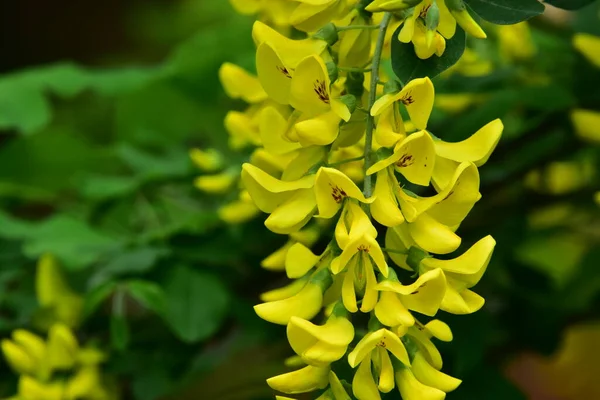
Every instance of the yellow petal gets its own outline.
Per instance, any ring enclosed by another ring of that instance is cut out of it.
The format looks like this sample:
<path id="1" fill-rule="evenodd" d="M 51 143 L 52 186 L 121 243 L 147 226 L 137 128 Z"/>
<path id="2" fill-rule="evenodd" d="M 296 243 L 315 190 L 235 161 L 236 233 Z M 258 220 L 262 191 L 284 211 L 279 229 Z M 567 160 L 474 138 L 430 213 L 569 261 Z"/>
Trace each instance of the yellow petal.
<path id="1" fill-rule="evenodd" d="M 578 109 L 571 112 L 571 119 L 578 137 L 593 144 L 600 144 L 600 112 L 590 110 Z"/>
<path id="2" fill-rule="evenodd" d="M 460 385 L 462 381 L 458 379 L 443 373 L 432 367 L 421 353 L 417 352 L 413 360 L 411 367 L 414 374 L 418 381 L 427 386 L 435 388 L 447 393 L 453 391 Z"/>
<path id="3" fill-rule="evenodd" d="M 60 324 L 55 324 L 50 329 L 48 336 L 48 345 L 47 349 L 48 353 L 48 361 L 53 368 L 62 369 L 69 369 L 73 367 L 77 359 L 77 354 L 79 350 L 79 346 L 76 339 L 70 329 L 66 325 Z"/>
<path id="4" fill-rule="evenodd" d="M 273 211 L 282 203 L 291 197 L 294 191 L 311 188 L 314 184 L 314 175 L 309 175 L 292 182 L 278 180 L 251 164 L 245 163 L 242 167 L 242 180 L 246 189 L 247 189 L 256 205 L 264 212 L 269 213 Z"/>
<path id="5" fill-rule="evenodd" d="M 212 194 L 219 194 L 226 193 L 232 186 L 237 180 L 237 176 L 228 172 L 212 175 L 206 175 L 198 177 L 194 181 L 194 186 L 198 189 L 204 192 Z"/>
<path id="6" fill-rule="evenodd" d="M 270 98 L 281 104 L 288 104 L 290 100 L 290 94 L 293 72 L 292 68 L 284 64 L 276 50 L 269 43 L 263 43 L 258 46 L 256 57 L 256 65 L 258 77 L 263 88 Z"/>
<path id="7" fill-rule="evenodd" d="M 280 234 L 289 234 L 299 230 L 307 224 L 316 210 L 316 205 L 314 193 L 313 189 L 303 189 L 295 191 L 292 196 L 276 208 L 266 220 L 265 225 L 270 231 Z"/>
<path id="8" fill-rule="evenodd" d="M 443 365 L 443 361 L 440 353 L 436 346 L 432 342 L 429 335 L 426 334 L 415 326 L 413 326 L 407 330 L 406 334 L 413 339 L 414 339 L 419 351 L 423 353 L 428 362 L 437 369 L 441 369 Z"/>
<path id="9" fill-rule="evenodd" d="M 391 176 L 387 168 L 377 173 L 377 179 L 374 192 L 375 201 L 370 206 L 371 213 L 374 219 L 381 224 L 388 227 L 391 227 L 402 224 L 405 220 L 403 215 L 400 209 L 393 191 L 393 187 L 398 184 L 395 178 Z"/>
<path id="10" fill-rule="evenodd" d="M 37 365 L 33 357 L 28 354 L 23 348 L 10 340 L 4 339 L 1 343 L 1 348 L 7 362 L 12 369 L 19 374 L 33 374 L 36 370 Z"/>
<path id="11" fill-rule="evenodd" d="M 485 164 L 496 147 L 501 137 L 504 127 L 500 118 L 492 121 L 480 129 L 474 134 L 467 139 L 463 141 L 455 143 L 446 142 L 439 140 L 435 142 L 435 150 L 438 155 L 445 158 L 459 162 L 472 162 L 478 166 Z"/>
<path id="12" fill-rule="evenodd" d="M 600 68 L 600 37 L 588 34 L 582 33 L 578 33 L 574 35 L 573 40 L 574 47 L 582 53 L 591 63 Z"/>
<path id="13" fill-rule="evenodd" d="M 289 248 L 294 244 L 292 241 L 288 241 L 286 244 L 271 254 L 261 261 L 261 267 L 270 270 L 277 271 L 281 271 L 285 270 L 285 262 Z"/>
<path id="14" fill-rule="evenodd" d="M 208 172 L 213 172 L 221 168 L 223 161 L 221 154 L 217 150 L 213 149 L 209 149 L 203 150 L 196 148 L 190 150 L 189 154 L 191 159 L 196 166 L 202 170 Z"/>
<path id="15" fill-rule="evenodd" d="M 446 393 L 438 389 L 424 385 L 415 378 L 410 368 L 400 368 L 395 375 L 398 388 L 403 400 L 442 400 L 446 398 Z"/>
<path id="16" fill-rule="evenodd" d="M 224 89 L 228 96 L 235 99 L 240 98 L 249 103 L 256 103 L 264 100 L 268 97 L 261 85 L 259 80 L 237 65 L 230 63 L 224 63 L 219 70 L 219 77 Z"/>
<path id="17" fill-rule="evenodd" d="M 341 1 L 337 0 L 330 0 L 326 2 L 317 2 L 317 4 L 313 4 L 313 2 L 302 2 L 295 8 L 290 17 L 290 23 L 299 30 L 306 32 L 315 31 L 332 20 L 337 19 Z"/>
<path id="18" fill-rule="evenodd" d="M 437 155 L 433 173 L 432 176 L 432 183 L 436 191 L 440 192 L 444 190 L 450 184 L 455 173 L 459 165 L 459 163 Z"/>
<path id="19" fill-rule="evenodd" d="M 322 40 L 309 39 L 295 40 L 289 39 L 260 21 L 256 21 L 253 26 L 252 35 L 254 41 L 257 46 L 265 42 L 269 43 L 277 52 L 285 64 L 295 70 L 300 61 L 310 55 L 318 55 L 322 53 L 327 46 L 326 42 Z"/>
<path id="20" fill-rule="evenodd" d="M 389 106 L 383 110 L 378 120 L 374 135 L 375 140 L 380 146 L 387 147 L 391 147 L 395 145 L 406 137 L 406 133 L 403 121 L 396 106 Z"/>
<path id="21" fill-rule="evenodd" d="M 287 328 L 288 336 L 292 333 L 297 336 L 300 335 L 309 336 L 317 340 L 333 346 L 348 346 L 352 341 L 354 337 L 354 328 L 351 322 L 346 317 L 339 317 L 332 315 L 324 325 L 316 325 L 307 320 L 297 317 L 291 318 Z"/>
<path id="22" fill-rule="evenodd" d="M 433 139 L 426 131 L 420 131 L 407 137 L 396 145 L 392 156 L 376 163 L 367 171 L 367 175 L 381 170 L 393 164 L 396 170 L 406 177 L 410 182 L 424 186 L 428 186 L 434 169 L 435 161 L 435 151 Z"/>
<path id="23" fill-rule="evenodd" d="M 320 146 L 310 146 L 312 147 L 302 148 L 296 151 L 296 155 L 288 164 L 282 174 L 282 180 L 287 181 L 291 181 L 299 179 L 306 175 L 309 170 L 324 159 L 325 155 L 325 148 Z"/>
<path id="24" fill-rule="evenodd" d="M 233 225 L 244 223 L 254 218 L 260 211 L 252 202 L 243 201 L 234 201 L 221 206 L 217 211 L 219 218 L 226 223 Z"/>
<path id="25" fill-rule="evenodd" d="M 370 354 L 366 354 L 364 360 L 361 362 L 359 367 L 354 376 L 352 383 L 353 395 L 359 400 L 380 400 L 381 398 L 378 388 L 374 381 L 371 369 L 371 358 Z"/>
<path id="26" fill-rule="evenodd" d="M 361 339 L 354 349 L 348 356 L 348 361 L 351 367 L 355 368 L 359 363 L 363 361 L 368 354 L 377 346 L 383 347 L 393 354 L 399 360 L 406 365 L 410 365 L 410 363 L 406 349 L 401 341 L 395 333 L 383 328 L 375 332 L 370 332 Z"/>
<path id="27" fill-rule="evenodd" d="M 316 56 L 310 56 L 301 61 L 294 73 L 291 85 L 291 91 L 290 104 L 296 109 L 302 112 L 309 118 L 325 113 L 331 110 L 330 103 L 331 98 L 330 87 L 331 82 L 325 64 L 321 58 Z"/>
<path id="28" fill-rule="evenodd" d="M 308 277 L 303 279 L 297 279 L 293 281 L 288 285 L 266 292 L 260 295 L 260 300 L 264 302 L 271 302 L 279 300 L 283 300 L 291 297 L 297 294 L 304 288 L 308 281 Z"/>
<path id="29" fill-rule="evenodd" d="M 411 267 L 406 262 L 409 248 L 416 245 L 408 230 L 408 224 L 403 224 L 387 230 L 385 240 L 385 247 L 391 249 L 404 253 L 404 254 L 393 252 L 388 253 L 388 255 L 395 264 L 408 271 L 413 271 Z"/>
<path id="30" fill-rule="evenodd" d="M 305 147 L 314 145 L 323 146 L 330 144 L 335 141 L 338 135 L 340 119 L 334 112 L 327 112 L 313 118 L 298 122 L 295 126 L 295 130 L 300 144 Z"/>
<path id="31" fill-rule="evenodd" d="M 307 247 L 300 243 L 295 243 L 288 251 L 286 257 L 286 272 L 288 277 L 292 279 L 295 278 L 299 278 L 305 275 L 308 271 L 314 267 L 321 257 L 315 254 Z"/>
<path id="32" fill-rule="evenodd" d="M 366 199 L 360 189 L 344 174 L 340 171 L 332 168 L 321 167 L 317 173 L 315 183 L 315 192 L 317 204 L 319 212 L 319 217 L 324 218 L 332 218 L 339 210 L 344 199 L 348 197 L 356 199 L 364 203 L 371 203 L 374 199 Z"/>
<path id="33" fill-rule="evenodd" d="M 381 392 L 386 393 L 391 392 L 394 387 L 394 367 L 392 364 L 392 360 L 390 360 L 390 356 L 386 350 L 380 347 L 377 350 L 379 354 L 379 359 L 381 360 L 381 364 L 379 376 L 379 381 L 377 386 Z"/>
<path id="34" fill-rule="evenodd" d="M 466 9 L 458 10 L 454 10 L 450 9 L 451 14 L 453 15 L 459 25 L 470 35 L 474 37 L 479 39 L 483 39 L 487 38 L 487 36 L 480 26 L 477 23 Z"/>
<path id="35" fill-rule="evenodd" d="M 400 300 L 404 306 L 410 310 L 416 311 L 425 315 L 432 316 L 436 314 L 444 297 L 446 286 L 446 280 L 444 274 L 441 269 L 436 269 L 428 272 L 420 276 L 413 284 L 405 286 L 396 281 L 386 280 L 381 282 L 378 286 L 378 290 L 395 292 L 400 296 Z"/>
<path id="36" fill-rule="evenodd" d="M 453 340 L 453 336 L 452 332 L 447 324 L 442 321 L 438 320 L 432 320 L 425 325 L 426 330 L 434 337 L 440 340 L 445 342 L 449 342 Z"/>
<path id="37" fill-rule="evenodd" d="M 446 272 L 448 276 L 465 282 L 467 287 L 471 287 L 478 283 L 485 271 L 488 265 L 495 247 L 496 243 L 492 236 L 488 235 L 477 242 L 461 255 L 451 260 L 441 260 L 433 258 L 426 258 L 422 260 L 422 266 L 429 268 L 440 268 Z"/>
<path id="38" fill-rule="evenodd" d="M 340 34 L 340 44 L 338 56 L 338 66 L 343 67 L 352 67 L 358 65 L 364 65 L 368 62 L 371 49 L 371 33 L 369 30 L 361 29 L 351 29 Z M 367 22 L 361 16 L 353 20 L 351 25 L 362 25 Z"/>
<path id="39" fill-rule="evenodd" d="M 100 387 L 100 376 L 97 366 L 80 368 L 76 373 L 68 382 L 66 389 L 66 395 L 68 399 L 74 399 L 91 397 L 96 390 Z"/>
<path id="40" fill-rule="evenodd" d="M 64 388 L 63 384 L 59 382 L 46 384 L 38 381 L 31 377 L 24 375 L 22 375 L 19 380 L 18 388 L 20 400 L 60 400 L 64 399 Z"/>
<path id="41" fill-rule="evenodd" d="M 437 29 L 446 39 L 450 39 L 454 36 L 456 29 L 456 21 L 450 12 L 444 0 L 437 2 L 439 10 L 440 16 L 440 20 Z"/>
<path id="42" fill-rule="evenodd" d="M 476 203 L 482 197 L 479 191 L 480 183 L 479 171 L 475 165 L 470 163 L 469 167 L 465 168 L 460 176 L 455 182 L 451 191 L 440 201 L 426 212 L 440 223 L 449 226 L 455 226 L 460 224 L 468 214 Z"/>
<path id="43" fill-rule="evenodd" d="M 249 144 L 256 145 L 260 145 L 260 135 L 255 125 L 250 117 L 244 113 L 235 111 L 231 111 L 226 114 L 224 124 L 226 129 L 230 136 L 230 143 L 235 149 L 242 148 Z"/>
<path id="44" fill-rule="evenodd" d="M 385 291 L 380 294 L 379 301 L 374 309 L 377 319 L 383 324 L 390 327 L 394 327 L 399 325 L 412 326 L 415 321 L 413 316 L 403 304 L 395 293 L 390 291 Z"/>
<path id="45" fill-rule="evenodd" d="M 354 277 L 356 265 L 356 261 L 357 257 L 355 257 L 348 266 L 343 278 L 342 291 L 342 300 L 345 308 L 350 312 L 354 313 L 358 311 L 357 301 L 356 296 L 354 285 Z"/>
<path id="46" fill-rule="evenodd" d="M 377 304 L 379 293 L 376 289 L 377 281 L 372 264 L 368 261 L 369 257 L 363 253 L 363 270 L 365 274 L 366 278 L 366 283 L 365 292 L 363 296 L 362 303 L 360 309 L 362 313 L 367 313 L 373 310 Z"/>
<path id="47" fill-rule="evenodd" d="M 319 389 L 324 389 L 329 383 L 328 379 L 330 368 L 328 367 L 320 367 L 308 366 L 299 370 L 280 375 L 267 379 L 267 384 L 274 390 L 281 392 L 290 394 L 310 392 Z"/>
<path id="48" fill-rule="evenodd" d="M 330 371 L 329 377 L 330 389 L 333 395 L 333 400 L 351 400 L 351 399 L 343 385 L 339 379 L 333 371 Z"/>
<path id="49" fill-rule="evenodd" d="M 451 285 L 448 285 L 444 299 L 441 305 L 441 309 L 452 314 L 461 315 L 470 314 L 475 312 L 482 308 L 485 302 L 484 298 L 480 296 L 476 293 L 466 289 L 459 292 Z"/>
<path id="50" fill-rule="evenodd" d="M 262 143 L 265 149 L 269 152 L 275 154 L 284 154 L 296 150 L 301 147 L 298 143 L 294 143 L 288 140 L 283 136 L 288 126 L 288 122 L 284 116 L 274 107 L 270 106 L 263 109 L 260 115 L 259 129 Z"/>
<path id="51" fill-rule="evenodd" d="M 447 254 L 456 250 L 461 245 L 461 238 L 454 233 L 451 229 L 437 221 L 433 218 L 425 213 L 419 216 L 415 222 L 409 224 L 410 235 L 417 245 L 426 251 L 437 254 Z"/>
<path id="52" fill-rule="evenodd" d="M 258 316 L 265 320 L 275 324 L 286 325 L 292 316 L 296 316 L 306 319 L 311 319 L 318 314 L 322 306 L 323 293 L 321 287 L 312 283 L 308 283 L 302 290 L 293 296 L 286 299 L 263 303 L 253 307 Z"/>

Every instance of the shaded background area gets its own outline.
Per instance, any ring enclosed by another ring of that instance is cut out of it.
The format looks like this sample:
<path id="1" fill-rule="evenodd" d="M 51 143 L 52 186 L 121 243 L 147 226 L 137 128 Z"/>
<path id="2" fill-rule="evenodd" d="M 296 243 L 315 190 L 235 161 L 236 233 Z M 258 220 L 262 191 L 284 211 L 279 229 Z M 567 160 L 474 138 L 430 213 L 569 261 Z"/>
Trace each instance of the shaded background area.
<path id="1" fill-rule="evenodd" d="M 105 371 L 117 377 L 125 399 L 272 399 L 263 379 L 284 370 L 281 359 L 292 354 L 285 340 L 285 329 L 260 321 L 251 310 L 261 292 L 285 284 L 283 275 L 259 269 L 260 261 L 286 241 L 266 231 L 260 217 L 244 225 L 227 226 L 218 220 L 215 209 L 232 196 L 206 196 L 191 186 L 197 172 L 187 154 L 192 147 L 215 147 L 236 167 L 249 155 L 228 151 L 223 119 L 229 109 L 243 109 L 243 105 L 225 98 L 216 73 L 225 60 L 253 69 L 254 49 L 250 35 L 252 18 L 235 15 L 226 0 L 145 0 L 89 2 L 21 0 L 1 3 L 0 116 L 0 336 L 7 337 L 20 326 L 43 333 L 34 285 L 37 258 L 50 252 L 59 259 L 71 286 L 85 298 L 85 312 L 77 329 L 80 340 L 95 341 L 111 355 Z M 567 400 L 577 398 L 553 390 L 551 382 L 563 384 L 583 375 L 583 393 L 592 393 L 594 358 L 580 348 L 600 348 L 597 320 L 600 303 L 600 217 L 591 196 L 598 187 L 597 174 L 572 191 L 557 194 L 525 184 L 527 175 L 537 168 L 543 174 L 553 161 L 585 161 L 598 171 L 598 148 L 576 139 L 568 113 L 575 108 L 600 109 L 599 73 L 571 48 L 573 30 L 600 34 L 596 5 L 565 19 L 574 26 L 541 19 L 532 22 L 538 54 L 531 59 L 499 67 L 484 80 L 457 76 L 439 83 L 439 93 L 470 91 L 486 97 L 459 113 L 438 110 L 432 120 L 432 131 L 446 140 L 461 140 L 494 118 L 502 117 L 507 128 L 504 140 L 482 172 L 482 200 L 460 229 L 465 248 L 486 234 L 494 235 L 499 245 L 484 281 L 475 289 L 488 300 L 485 309 L 473 316 L 441 316 L 453 328 L 455 341 L 440 346 L 447 371 L 465 381 L 448 399 L 522 399 L 526 398 Z M 16 377 L 1 363 L 0 396 L 14 394 Z M 583 324 L 585 330 L 566 345 L 560 343 L 568 327 Z M 114 301 L 125 296 L 125 308 L 115 315 Z M 579 361 L 551 366 L 560 357 Z"/>

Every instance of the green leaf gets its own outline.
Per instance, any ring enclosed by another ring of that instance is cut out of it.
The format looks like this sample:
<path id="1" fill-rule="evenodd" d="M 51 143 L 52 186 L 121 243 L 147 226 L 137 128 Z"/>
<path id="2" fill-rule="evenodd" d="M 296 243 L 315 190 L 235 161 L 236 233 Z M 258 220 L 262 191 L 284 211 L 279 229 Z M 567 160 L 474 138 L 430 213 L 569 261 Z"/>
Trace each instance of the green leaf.
<path id="1" fill-rule="evenodd" d="M 396 39 L 402 26 L 401 25 L 393 35 L 391 54 L 392 68 L 397 77 L 405 84 L 413 79 L 425 77 L 433 78 L 452 66 L 459 60 L 465 50 L 466 42 L 466 36 L 464 31 L 458 26 L 454 37 L 446 42 L 446 48 L 441 57 L 434 55 L 428 59 L 424 60 L 418 58 L 414 51 L 414 47 L 412 43 L 403 43 Z"/>
<path id="2" fill-rule="evenodd" d="M 117 282 L 109 282 L 105 284 L 97 287 L 90 292 L 86 294 L 84 303 L 83 308 L 83 313 L 85 319 L 92 314 L 107 298 L 113 294 L 117 286 Z"/>
<path id="3" fill-rule="evenodd" d="M 153 311 L 159 315 L 163 315 L 165 307 L 165 294 L 161 287 L 155 283 L 141 280 L 133 280 L 126 283 L 126 287 L 129 294 L 142 305 L 146 308 Z"/>
<path id="4" fill-rule="evenodd" d="M 125 317 L 120 315 L 112 315 L 110 321 L 110 335 L 112 347 L 117 350 L 122 351 L 126 349 L 130 341 L 130 331 Z"/>
<path id="5" fill-rule="evenodd" d="M 98 201 L 121 197 L 134 192 L 141 185 L 141 180 L 142 179 L 130 176 L 116 176 L 94 175 L 90 175 L 81 180 L 81 184 L 79 188 L 81 194 L 88 199 Z"/>
<path id="6" fill-rule="evenodd" d="M 149 271 L 155 265 L 159 258 L 169 253 L 169 250 L 163 248 L 143 247 L 138 248 L 129 249 L 119 253 L 109 260 L 109 262 L 101 266 L 96 274 L 90 278 L 90 285 L 95 287 L 115 277 L 131 274 L 142 274 Z"/>
<path id="7" fill-rule="evenodd" d="M 186 342 L 194 342 L 208 338 L 217 331 L 226 315 L 229 301 L 229 293 L 220 280 L 211 274 L 196 271 L 188 267 L 181 266 L 176 268 L 166 287 L 166 319 L 170 327 L 179 338 Z"/>
<path id="8" fill-rule="evenodd" d="M 93 263 L 98 262 L 102 256 L 121 247 L 121 241 L 102 232 L 97 231 L 83 221 L 64 215 L 58 215 L 50 218 L 37 225 L 36 229 L 32 231 L 23 247 L 24 254 L 31 258 L 36 259 L 44 253 L 51 253 L 58 257 L 68 269 L 82 269 L 89 266 Z"/>
<path id="9" fill-rule="evenodd" d="M 560 8 L 568 10 L 576 10 L 592 4 L 596 0 L 545 0 L 545 2 L 554 6 Z"/>
<path id="10" fill-rule="evenodd" d="M 503 25 L 510 25 L 526 20 L 543 13 L 545 9 L 544 5 L 537 0 L 463 0 L 482 18 L 493 23 Z"/>

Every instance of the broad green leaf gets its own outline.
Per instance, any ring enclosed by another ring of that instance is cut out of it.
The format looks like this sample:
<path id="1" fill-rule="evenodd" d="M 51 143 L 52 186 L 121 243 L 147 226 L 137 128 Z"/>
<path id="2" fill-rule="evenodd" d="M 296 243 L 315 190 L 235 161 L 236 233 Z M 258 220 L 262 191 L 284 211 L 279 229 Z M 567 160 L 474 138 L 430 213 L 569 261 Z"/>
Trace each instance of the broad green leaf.
<path id="1" fill-rule="evenodd" d="M 100 201 L 124 196 L 134 192 L 139 186 L 142 180 L 139 178 L 131 176 L 118 176 L 96 175 L 90 175 L 81 180 L 81 184 L 79 188 L 81 194 L 87 199 Z"/>
<path id="2" fill-rule="evenodd" d="M 38 224 L 37 228 L 29 235 L 23 247 L 24 254 L 31 258 L 36 259 L 44 253 L 53 253 L 69 269 L 83 269 L 100 260 L 102 256 L 121 247 L 123 243 L 118 239 L 96 230 L 81 220 L 64 215 L 56 215 Z"/>
<path id="3" fill-rule="evenodd" d="M 156 263 L 159 258 L 169 253 L 169 250 L 163 248 L 143 247 L 132 249 L 126 250 L 115 255 L 105 264 L 101 265 L 96 273 L 90 279 L 89 285 L 95 287 L 104 283 L 116 277 L 127 275 L 142 274 L 149 271 Z"/>
<path id="4" fill-rule="evenodd" d="M 424 60 L 418 58 L 415 53 L 413 44 L 400 42 L 397 37 L 402 26 L 401 25 L 393 35 L 391 54 L 392 68 L 395 74 L 404 84 L 408 83 L 411 79 L 426 77 L 433 78 L 449 68 L 459 60 L 465 50 L 466 42 L 465 32 L 458 26 L 454 37 L 446 42 L 446 49 L 441 57 L 434 55 L 428 59 Z"/>
<path id="5" fill-rule="evenodd" d="M 32 234 L 35 229 L 35 224 L 28 222 L 20 220 L 11 216 L 0 210 L 0 237 L 4 238 L 13 239 L 22 239 Z"/>
<path id="6" fill-rule="evenodd" d="M 591 4 L 597 0 L 545 0 L 545 2 L 554 6 L 560 8 L 568 10 L 576 10 L 582 8 Z"/>
<path id="7" fill-rule="evenodd" d="M 543 4 L 537 0 L 464 0 L 481 18 L 493 23 L 503 25 L 510 25 L 526 20 L 543 13 L 545 8 Z"/>
<path id="8" fill-rule="evenodd" d="M 229 302 L 229 294 L 227 290 L 218 278 L 211 274 L 198 271 L 184 266 L 176 267 L 171 278 L 166 284 L 166 319 L 170 327 L 179 338 L 186 342 L 196 342 L 208 338 L 218 330 L 226 315 Z"/>
<path id="9" fill-rule="evenodd" d="M 140 280 L 133 280 L 126 283 L 126 288 L 129 294 L 142 305 L 146 308 L 153 311 L 159 315 L 163 315 L 165 307 L 165 295 L 163 290 L 157 283 Z"/>

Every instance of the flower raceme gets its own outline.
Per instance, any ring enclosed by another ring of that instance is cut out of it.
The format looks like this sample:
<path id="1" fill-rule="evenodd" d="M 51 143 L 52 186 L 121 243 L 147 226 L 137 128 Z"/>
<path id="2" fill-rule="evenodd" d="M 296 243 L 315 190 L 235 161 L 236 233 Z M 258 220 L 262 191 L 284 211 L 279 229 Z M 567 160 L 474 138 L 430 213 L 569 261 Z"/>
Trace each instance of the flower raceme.
<path id="1" fill-rule="evenodd" d="M 264 223 L 269 230 L 290 237 L 286 244 L 264 259 L 261 265 L 268 270 L 285 272 L 291 283 L 263 294 L 255 312 L 270 323 L 286 326 L 287 338 L 294 353 L 296 370 L 268 379 L 268 386 L 284 394 L 315 392 L 315 398 L 375 400 L 396 388 L 404 399 L 441 399 L 461 383 L 442 371 L 442 357 L 433 341 L 452 341 L 451 329 L 436 317 L 441 313 L 470 314 L 484 306 L 484 299 L 471 290 L 484 275 L 496 243 L 489 235 L 462 251 L 458 228 L 481 197 L 478 168 L 486 163 L 501 138 L 503 123 L 496 119 L 460 142 L 446 142 L 428 130 L 435 97 L 435 86 L 427 76 L 399 84 L 379 69 L 381 58 L 389 58 L 389 40 L 412 42 L 419 58 L 439 57 L 445 49 L 445 41 L 455 34 L 457 23 L 472 36 L 486 37 L 461 0 L 290 0 L 287 18 L 274 14 L 254 23 L 252 35 L 256 48 L 256 76 L 230 63 L 221 67 L 220 78 L 227 94 L 248 104 L 246 111 L 231 111 L 224 121 L 233 149 L 250 148 L 251 155 L 240 171 L 223 170 L 222 158 L 211 151 L 195 151 L 191 156 L 200 168 L 217 176 L 196 183 L 207 192 L 237 185 L 247 202 L 268 215 Z M 233 2 L 246 13 L 268 14 L 266 1 L 254 0 L 247 3 Z M 350 375 L 338 363 L 346 361 L 354 372 Z M 288 24 L 295 28 L 293 39 L 285 35 Z M 399 37 L 389 34 L 391 26 L 400 26 Z M 277 13 L 279 5 L 268 11 Z"/>

